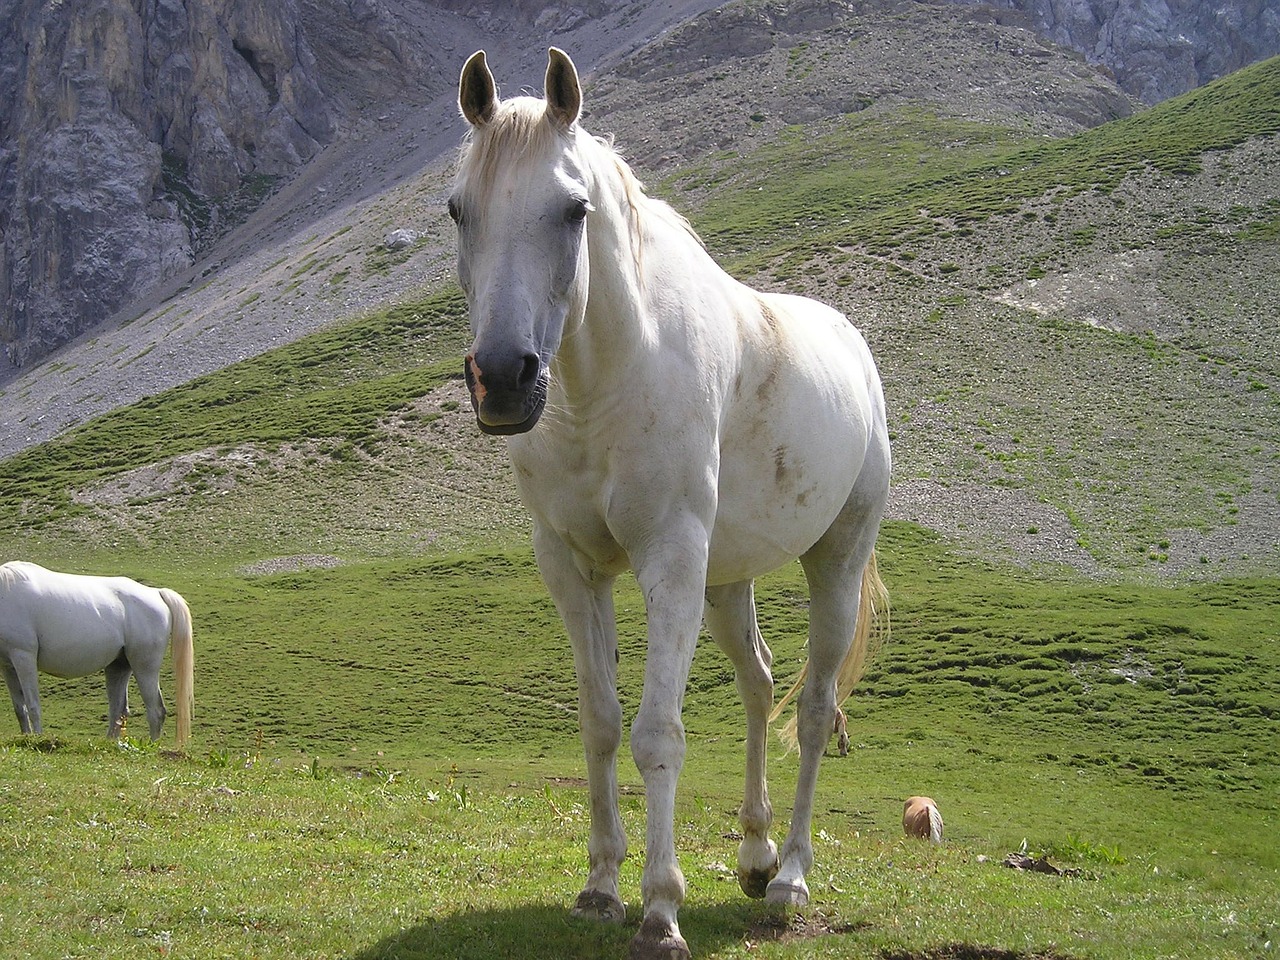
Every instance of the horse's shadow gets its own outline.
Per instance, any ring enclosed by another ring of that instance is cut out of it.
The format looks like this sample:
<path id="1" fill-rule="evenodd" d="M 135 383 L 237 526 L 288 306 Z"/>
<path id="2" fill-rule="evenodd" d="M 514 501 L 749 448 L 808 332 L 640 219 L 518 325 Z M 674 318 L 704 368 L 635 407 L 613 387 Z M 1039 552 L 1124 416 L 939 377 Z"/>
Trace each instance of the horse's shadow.
<path id="1" fill-rule="evenodd" d="M 348 960 L 490 960 L 516 956 L 524 960 L 603 960 L 626 957 L 629 941 L 639 927 L 640 907 L 632 907 L 624 924 L 608 924 L 572 917 L 565 905 L 541 903 L 513 907 L 467 910 L 437 918 L 424 919 L 349 956 Z M 711 956 L 731 944 L 776 940 L 789 936 L 793 925 L 787 912 L 756 902 L 687 905 L 680 912 L 680 928 L 694 956 Z"/>

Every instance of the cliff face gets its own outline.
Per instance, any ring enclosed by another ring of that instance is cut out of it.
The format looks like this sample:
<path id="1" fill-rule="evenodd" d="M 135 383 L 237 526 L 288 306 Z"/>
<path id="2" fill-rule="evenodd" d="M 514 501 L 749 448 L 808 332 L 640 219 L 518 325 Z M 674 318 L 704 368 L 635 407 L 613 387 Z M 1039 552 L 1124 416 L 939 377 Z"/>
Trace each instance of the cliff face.
<path id="1" fill-rule="evenodd" d="M 363 137 L 391 105 L 416 107 L 450 93 L 461 58 L 479 45 L 537 52 L 544 39 L 571 47 L 590 36 L 598 57 L 647 44 L 669 26 L 720 4 L 717 0 L 669 0 L 660 6 L 629 0 L 241 0 L 0 0 L 0 377 L 38 359 L 188 269 L 232 225 L 331 143 Z M 1280 9 L 1274 0 L 981 0 L 982 16 L 1009 17 L 1109 68 L 1130 92 L 1152 103 L 1280 50 Z M 772 43 L 769 31 L 828 27 L 850 11 L 887 10 L 923 15 L 948 0 L 857 0 L 851 3 L 771 3 L 765 30 L 751 20 L 765 15 L 752 0 L 723 21 L 741 28 L 706 41 L 728 60 L 759 55 Z"/>
<path id="2" fill-rule="evenodd" d="M 1110 69 L 1121 87 L 1150 105 L 1175 96 L 1280 52 L 1280 5 L 1273 0 L 1038 0 L 956 0 L 1015 11 L 1029 18 L 1031 26 L 1054 42 L 1082 52 L 1087 59 Z"/>
<path id="3" fill-rule="evenodd" d="M 295 0 L 83 0 L 76 3 L 10 0 L 0 3 L 0 232 L 4 238 L 0 269 L 0 338 L 11 361 L 19 364 L 88 328 L 130 296 L 189 264 L 203 238 L 216 232 L 232 207 L 310 158 L 333 135 L 333 122 L 320 90 L 314 57 L 298 29 L 299 11 Z"/>

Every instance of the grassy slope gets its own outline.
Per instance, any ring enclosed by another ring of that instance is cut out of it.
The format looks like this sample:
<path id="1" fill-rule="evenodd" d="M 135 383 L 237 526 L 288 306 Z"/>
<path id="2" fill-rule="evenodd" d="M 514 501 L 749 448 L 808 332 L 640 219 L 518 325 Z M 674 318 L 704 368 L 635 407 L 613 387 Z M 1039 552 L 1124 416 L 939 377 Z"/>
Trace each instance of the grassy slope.
<path id="1" fill-rule="evenodd" d="M 0 916 L 30 955 L 353 956 L 574 956 L 619 955 L 627 933 L 567 923 L 561 908 L 579 884 L 585 819 L 580 789 L 542 786 L 580 776 L 569 657 L 526 550 L 415 554 L 393 530 L 380 551 L 355 546 L 342 507 L 332 513 L 334 551 L 359 561 L 336 569 L 253 577 L 236 572 L 257 541 L 297 550 L 284 518 L 263 508 L 282 486 L 347 493 L 390 437 L 384 423 L 457 368 L 458 300 L 444 296 L 359 320 L 109 416 L 0 466 L 0 544 L 14 552 L 66 566 L 103 565 L 181 590 L 198 615 L 197 745 L 187 759 L 96 747 L 102 712 L 100 680 L 46 682 L 46 724 L 72 744 L 44 753 L 12 740 L 0 748 Z M 1036 579 L 955 558 L 946 546 L 911 526 L 891 525 L 882 546 L 896 608 L 895 638 L 850 706 L 857 748 L 850 760 L 829 762 L 821 789 L 815 899 L 802 931 L 826 935 L 782 940 L 761 909 L 742 903 L 724 873 L 740 772 L 740 716 L 723 657 L 701 650 L 687 697 L 690 750 L 678 830 L 693 893 L 683 922 L 699 956 L 927 956 L 929 949 L 960 942 L 1073 956 L 1253 956 L 1276 935 L 1276 825 L 1279 583 L 1273 577 L 1167 588 Z M 151 526 L 100 533 L 96 516 L 68 491 L 203 447 L 278 446 L 320 438 L 322 456 L 280 477 L 259 477 L 223 512 L 198 501 L 132 505 Z M 791 568 L 760 584 L 762 622 L 785 676 L 798 664 L 805 606 L 797 572 Z M 941 801 L 952 842 L 943 852 L 903 846 L 896 838 L 901 797 L 919 790 Z M 979 860 L 1013 850 L 1022 839 L 1096 875 L 1076 882 L 1023 876 Z M 782 266 L 803 251 L 766 221 L 738 229 L 725 213 L 725 238 Z M 633 590 L 618 599 L 624 637 L 624 703 L 638 698 L 640 607 Z M 794 760 L 775 758 L 775 802 L 784 819 Z M 949 158 L 930 189 L 941 200 L 966 166 Z M 1115 125 L 1113 135 L 1139 153 L 1153 149 L 1136 126 Z M 919 196 L 907 192 L 902 212 L 880 218 L 910 230 Z M 640 837 L 640 800 L 629 794 L 625 813 L 634 844 Z M 627 898 L 636 901 L 638 860 L 627 863 Z M 1001 138 L 976 133 L 987 165 Z M 1274 64 L 1237 82 L 1274 81 Z M 345 765 L 367 772 L 361 780 L 331 775 Z M 1222 145 L 1214 134 L 1186 152 Z M 623 782 L 639 782 L 625 759 Z"/>
<path id="2" fill-rule="evenodd" d="M 140 956 L 169 939 L 183 956 L 497 956 L 532 941 L 527 957 L 620 956 L 626 934 L 566 922 L 562 909 L 579 884 L 586 826 L 568 656 L 526 554 L 363 565 L 255 580 L 207 579 L 182 585 L 201 615 L 198 746 L 183 760 L 138 743 L 121 754 L 73 732 L 99 726 L 98 682 L 50 685 L 47 718 L 61 745 L 47 753 L 12 739 L 0 747 L 0 798 L 7 826 L 0 844 L 0 912 L 34 956 L 91 955 L 123 942 Z M 1248 957 L 1275 934 L 1277 741 L 1274 735 L 1280 653 L 1274 631 L 1280 584 L 1249 580 L 1176 589 L 1037 582 L 955 559 L 928 534 L 895 524 L 882 544 L 897 603 L 895 638 L 849 707 L 855 747 L 849 759 L 828 758 L 819 794 L 815 903 L 798 922 L 817 937 L 773 945 L 771 955 L 872 957 L 955 942 L 1096 957 L 1166 957 L 1174 944 L 1195 956 Z M 747 943 L 778 935 L 769 912 L 743 901 L 727 873 L 740 788 L 741 720 L 725 660 L 709 645 L 698 653 L 685 709 L 690 743 L 677 824 L 682 862 L 692 884 L 685 930 L 701 956 L 748 956 Z M 799 573 L 788 569 L 760 585 L 762 623 L 785 675 L 798 661 L 804 611 Z M 902 796 L 930 792 L 944 808 L 950 844 L 940 852 L 902 844 L 897 824 Z M 1019 874 L 997 864 L 1023 842 L 1087 873 L 1074 881 Z M 622 592 L 624 702 L 634 710 L 640 669 L 638 597 Z M 624 754 L 621 771 L 627 827 L 634 846 L 643 837 L 639 777 Z M 785 823 L 796 763 L 774 746 L 771 779 L 778 818 Z M 639 862 L 624 871 L 625 897 L 636 903 Z"/>

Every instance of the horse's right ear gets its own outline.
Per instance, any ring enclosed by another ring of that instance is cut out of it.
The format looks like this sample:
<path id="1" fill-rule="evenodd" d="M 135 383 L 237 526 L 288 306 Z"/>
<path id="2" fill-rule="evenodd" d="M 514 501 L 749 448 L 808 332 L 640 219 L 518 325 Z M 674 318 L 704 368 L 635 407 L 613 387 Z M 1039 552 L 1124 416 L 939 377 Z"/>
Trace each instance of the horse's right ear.
<path id="1" fill-rule="evenodd" d="M 459 85 L 459 109 L 466 120 L 474 126 L 482 126 L 490 121 L 496 112 L 497 98 L 495 81 L 487 65 L 484 50 L 477 50 L 466 62 L 461 73 Z"/>

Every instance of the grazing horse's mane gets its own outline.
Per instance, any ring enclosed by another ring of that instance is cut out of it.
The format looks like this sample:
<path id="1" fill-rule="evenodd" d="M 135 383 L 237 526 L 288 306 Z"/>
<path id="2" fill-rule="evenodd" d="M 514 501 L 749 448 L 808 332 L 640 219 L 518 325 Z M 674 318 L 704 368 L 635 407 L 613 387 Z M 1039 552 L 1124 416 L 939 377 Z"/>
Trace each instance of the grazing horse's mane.
<path id="1" fill-rule="evenodd" d="M 19 561 L 11 561 L 0 565 L 0 585 L 6 588 L 10 587 L 20 579 L 27 579 L 27 575 L 24 568 L 24 564 Z"/>
<path id="2" fill-rule="evenodd" d="M 642 184 L 610 139 L 594 136 L 576 124 L 567 129 L 557 126 L 547 116 L 545 101 L 534 97 L 523 96 L 499 101 L 493 117 L 481 127 L 471 127 L 460 150 L 457 189 L 463 195 L 486 191 L 492 187 L 500 163 L 504 160 L 537 156 L 556 146 L 576 146 L 582 149 L 583 159 L 591 163 L 597 174 L 608 174 L 611 168 L 621 183 L 630 217 L 631 244 L 638 265 L 642 260 L 645 217 L 655 217 L 676 226 L 703 248 L 703 241 L 686 218 L 664 201 L 648 196 Z"/>

